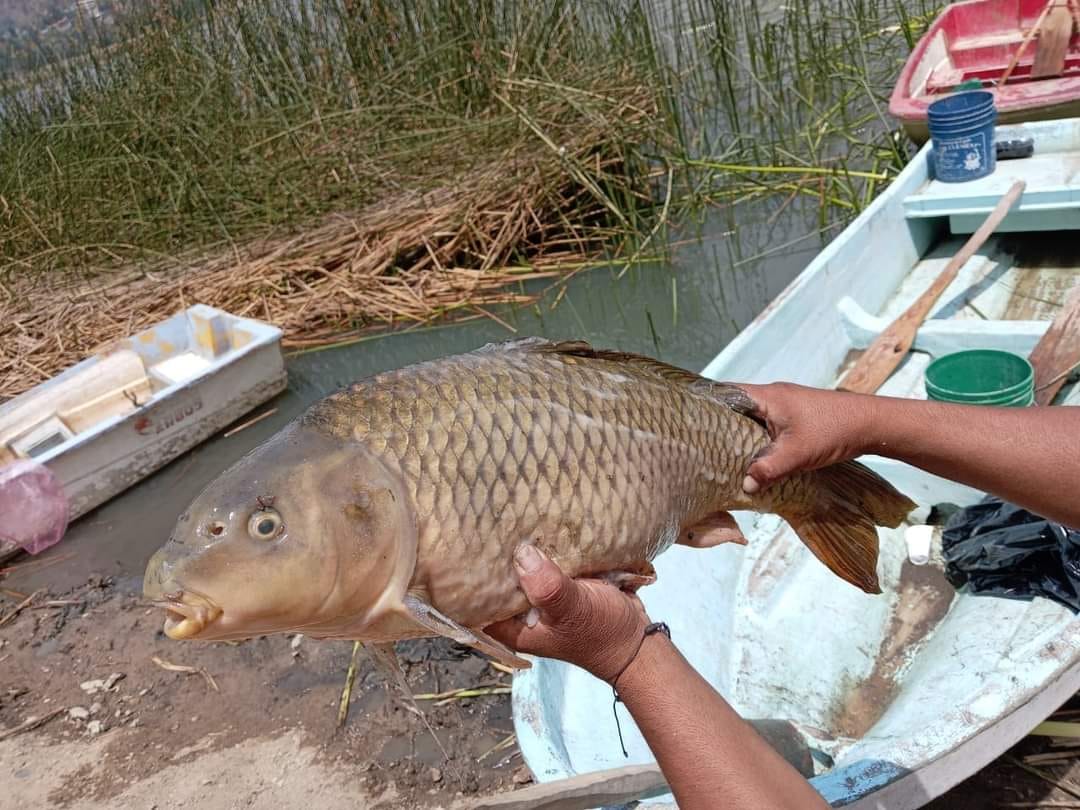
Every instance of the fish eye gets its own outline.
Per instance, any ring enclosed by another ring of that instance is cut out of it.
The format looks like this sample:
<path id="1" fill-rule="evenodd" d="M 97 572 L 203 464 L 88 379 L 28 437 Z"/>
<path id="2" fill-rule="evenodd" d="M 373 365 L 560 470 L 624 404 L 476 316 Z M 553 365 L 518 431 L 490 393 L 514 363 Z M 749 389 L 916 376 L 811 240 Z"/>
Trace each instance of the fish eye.
<path id="1" fill-rule="evenodd" d="M 207 531 L 209 535 L 217 537 L 223 534 L 226 528 L 225 524 L 219 521 L 214 521 L 207 525 Z"/>
<path id="2" fill-rule="evenodd" d="M 263 540 L 269 540 L 275 538 L 280 532 L 283 526 L 283 520 L 277 511 L 270 509 L 262 509 L 253 513 L 248 522 L 248 532 L 254 539 Z"/>

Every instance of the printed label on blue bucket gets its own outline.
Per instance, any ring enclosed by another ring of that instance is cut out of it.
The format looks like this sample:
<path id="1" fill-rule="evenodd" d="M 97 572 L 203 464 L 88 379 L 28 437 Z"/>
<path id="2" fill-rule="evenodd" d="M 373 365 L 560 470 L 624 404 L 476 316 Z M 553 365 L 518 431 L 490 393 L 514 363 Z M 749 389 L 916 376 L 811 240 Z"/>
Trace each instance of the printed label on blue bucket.
<path id="1" fill-rule="evenodd" d="M 996 163 L 996 152 L 993 141 L 997 114 L 991 93 L 984 91 L 960 92 L 934 102 L 928 106 L 928 126 L 932 142 L 932 165 L 935 178 L 945 182 L 962 182 L 977 179 L 993 173 Z"/>
<path id="2" fill-rule="evenodd" d="M 961 182 L 975 179 L 991 174 L 995 167 L 995 157 L 993 145 L 986 132 L 979 132 L 974 134 L 942 139 L 935 139 L 933 143 L 934 159 L 933 164 L 935 176 L 945 182 Z"/>

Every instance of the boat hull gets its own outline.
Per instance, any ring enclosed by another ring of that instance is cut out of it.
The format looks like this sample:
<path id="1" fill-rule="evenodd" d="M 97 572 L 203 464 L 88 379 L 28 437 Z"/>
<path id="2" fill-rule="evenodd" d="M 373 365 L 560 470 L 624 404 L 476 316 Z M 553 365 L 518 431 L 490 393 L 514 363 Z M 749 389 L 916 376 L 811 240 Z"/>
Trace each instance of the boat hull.
<path id="1" fill-rule="evenodd" d="M 187 384 L 166 398 L 131 413 L 93 437 L 79 443 L 47 464 L 62 483 L 69 501 L 70 519 L 75 519 L 116 496 L 284 390 L 288 382 L 284 367 L 279 367 L 271 346 L 262 351 L 254 352 L 230 365 L 227 374 L 196 384 Z"/>
<path id="2" fill-rule="evenodd" d="M 999 112 L 997 123 L 1001 125 L 1011 125 L 1019 123 L 1067 119 L 1080 117 L 1080 97 L 1055 104 L 1008 109 Z M 913 117 L 903 117 L 893 114 L 899 119 L 904 132 L 918 147 L 923 145 L 930 139 L 924 104 L 921 108 L 921 115 Z"/>

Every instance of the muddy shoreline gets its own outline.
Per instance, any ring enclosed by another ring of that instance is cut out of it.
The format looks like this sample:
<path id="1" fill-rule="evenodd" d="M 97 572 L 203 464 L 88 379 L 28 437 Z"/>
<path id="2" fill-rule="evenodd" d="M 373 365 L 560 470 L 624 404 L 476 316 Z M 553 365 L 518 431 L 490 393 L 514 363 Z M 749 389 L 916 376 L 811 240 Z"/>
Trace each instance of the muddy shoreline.
<path id="1" fill-rule="evenodd" d="M 352 807 L 417 808 L 463 806 L 470 797 L 502 791 L 531 780 L 514 745 L 509 694 L 421 702 L 428 719 L 451 758 L 448 762 L 424 725 L 389 692 L 382 677 L 361 653 L 347 721 L 338 729 L 336 716 L 353 645 L 287 636 L 266 637 L 232 644 L 176 644 L 161 633 L 159 612 L 144 605 L 138 595 L 109 577 L 89 576 L 84 584 L 62 593 L 41 594 L 0 630 L 0 729 L 14 729 L 30 719 L 60 712 L 41 726 L 0 740 L 0 771 L 13 790 L 0 791 L 0 808 L 146 807 L 143 794 L 161 782 L 158 810 L 185 804 L 169 773 L 179 768 L 202 808 L 290 806 L 308 791 L 330 791 Z M 402 664 L 414 694 L 442 693 L 470 686 L 509 686 L 509 677 L 469 650 L 443 639 L 399 644 Z M 15 603 L 7 590 L 0 615 L 7 615 Z M 265 759 L 282 760 L 260 778 Z M 334 807 L 335 795 L 323 796 Z"/>

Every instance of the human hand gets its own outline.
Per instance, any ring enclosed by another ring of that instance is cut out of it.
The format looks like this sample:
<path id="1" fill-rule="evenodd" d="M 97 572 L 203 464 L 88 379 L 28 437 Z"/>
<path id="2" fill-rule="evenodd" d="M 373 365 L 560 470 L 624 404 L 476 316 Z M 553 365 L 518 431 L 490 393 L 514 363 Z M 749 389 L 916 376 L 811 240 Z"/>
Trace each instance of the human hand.
<path id="1" fill-rule="evenodd" d="M 765 490 L 777 481 L 797 472 L 808 471 L 855 458 L 863 453 L 868 440 L 867 404 L 872 401 L 872 397 L 787 383 L 756 385 L 738 383 L 737 387 L 743 389 L 755 403 L 755 415 L 765 420 L 772 441 L 750 465 L 743 487 L 749 495 Z"/>
<path id="2" fill-rule="evenodd" d="M 560 660 L 577 665 L 610 684 L 633 659 L 649 622 L 644 607 L 638 598 L 603 580 L 591 579 L 571 579 L 553 562 L 532 545 L 522 544 L 515 552 L 514 562 L 520 584 L 533 608 L 526 616 L 513 618 L 485 628 L 485 632 L 517 651 Z"/>

